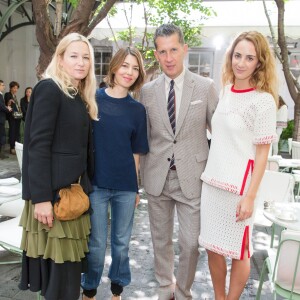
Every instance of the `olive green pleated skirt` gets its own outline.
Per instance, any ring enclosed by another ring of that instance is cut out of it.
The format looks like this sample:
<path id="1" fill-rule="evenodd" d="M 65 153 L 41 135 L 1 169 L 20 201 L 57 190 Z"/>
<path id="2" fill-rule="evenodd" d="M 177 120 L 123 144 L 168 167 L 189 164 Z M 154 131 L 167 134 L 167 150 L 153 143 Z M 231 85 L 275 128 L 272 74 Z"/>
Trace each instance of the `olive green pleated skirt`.
<path id="1" fill-rule="evenodd" d="M 52 259 L 55 263 L 74 262 L 80 262 L 88 251 L 88 241 L 91 227 L 89 214 L 85 214 L 74 220 L 66 221 L 59 221 L 54 217 L 53 227 L 51 229 L 34 218 L 34 205 L 29 201 L 25 201 L 25 204 L 20 221 L 20 225 L 23 229 L 21 244 L 20 248 L 25 251 L 27 257 L 35 258 Z"/>

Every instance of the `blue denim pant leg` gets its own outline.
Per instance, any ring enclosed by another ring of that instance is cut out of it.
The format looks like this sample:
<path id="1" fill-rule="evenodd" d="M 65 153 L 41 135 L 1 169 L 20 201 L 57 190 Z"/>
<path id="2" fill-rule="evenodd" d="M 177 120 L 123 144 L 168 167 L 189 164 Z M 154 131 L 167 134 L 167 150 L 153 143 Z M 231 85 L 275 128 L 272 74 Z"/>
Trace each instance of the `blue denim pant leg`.
<path id="1" fill-rule="evenodd" d="M 121 286 L 127 286 L 131 281 L 131 275 L 129 263 L 129 258 L 128 254 L 129 250 L 129 245 L 131 237 L 134 216 L 135 204 L 136 193 L 127 191 L 114 191 L 111 200 L 111 248 L 112 262 L 110 266 L 108 277 L 110 278 L 111 282 L 115 283 Z"/>
<path id="2" fill-rule="evenodd" d="M 90 202 L 93 212 L 91 215 L 91 235 L 90 233 L 88 248 L 89 246 L 89 252 L 87 255 L 88 269 L 87 273 L 82 274 L 81 281 L 81 286 L 86 290 L 90 290 L 95 289 L 99 286 L 104 267 L 106 247 L 107 237 L 108 206 L 111 195 L 110 191 L 105 189 L 100 189 L 94 185 L 94 192 L 89 195 Z"/>
<path id="3" fill-rule="evenodd" d="M 131 278 L 128 253 L 133 223 L 136 193 L 132 192 L 98 188 L 94 186 L 94 192 L 90 194 L 90 200 L 93 211 L 91 215 L 91 233 L 89 241 L 89 253 L 87 254 L 88 268 L 88 272 L 82 275 L 81 286 L 86 290 L 90 290 L 95 289 L 99 286 L 104 267 L 107 237 L 107 227 L 108 207 L 109 201 L 111 206 L 111 245 L 112 261 L 108 276 L 112 282 L 124 286 L 129 285 Z"/>

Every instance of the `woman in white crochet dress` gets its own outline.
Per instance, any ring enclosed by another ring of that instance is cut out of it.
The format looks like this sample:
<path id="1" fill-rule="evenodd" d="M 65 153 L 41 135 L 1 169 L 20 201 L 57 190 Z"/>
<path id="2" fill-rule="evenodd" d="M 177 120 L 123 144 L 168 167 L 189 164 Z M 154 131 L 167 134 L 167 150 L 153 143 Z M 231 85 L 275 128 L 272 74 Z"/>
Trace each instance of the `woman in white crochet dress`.
<path id="1" fill-rule="evenodd" d="M 237 300 L 242 293 L 250 272 L 250 258 L 253 252 L 251 240 L 256 195 L 266 166 L 270 144 L 277 138 L 276 131 L 277 80 L 274 56 L 269 47 L 267 40 L 258 31 L 243 32 L 236 38 L 227 52 L 223 68 L 222 77 L 223 88 L 221 92 L 218 106 L 212 120 L 212 135 L 210 152 L 206 168 L 201 178 L 203 182 L 201 204 L 201 233 L 199 239 L 199 244 L 207 249 L 208 259 L 216 299 Z M 226 283 L 227 267 L 225 257 L 232 258 L 232 263 L 229 288 L 226 292 Z"/>

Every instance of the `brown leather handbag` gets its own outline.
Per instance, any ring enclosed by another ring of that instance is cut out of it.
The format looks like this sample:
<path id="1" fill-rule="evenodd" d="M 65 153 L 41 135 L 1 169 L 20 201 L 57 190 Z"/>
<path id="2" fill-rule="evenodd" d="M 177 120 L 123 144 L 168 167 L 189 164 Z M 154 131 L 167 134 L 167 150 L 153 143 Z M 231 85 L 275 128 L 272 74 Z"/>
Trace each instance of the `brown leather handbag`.
<path id="1" fill-rule="evenodd" d="M 88 194 L 87 196 L 79 183 L 81 179 L 79 177 L 79 182 L 74 184 L 71 184 L 70 187 L 63 188 L 59 190 L 59 199 L 54 205 L 54 212 L 57 219 L 63 221 L 72 220 L 77 218 L 87 211 L 90 205 Z"/>

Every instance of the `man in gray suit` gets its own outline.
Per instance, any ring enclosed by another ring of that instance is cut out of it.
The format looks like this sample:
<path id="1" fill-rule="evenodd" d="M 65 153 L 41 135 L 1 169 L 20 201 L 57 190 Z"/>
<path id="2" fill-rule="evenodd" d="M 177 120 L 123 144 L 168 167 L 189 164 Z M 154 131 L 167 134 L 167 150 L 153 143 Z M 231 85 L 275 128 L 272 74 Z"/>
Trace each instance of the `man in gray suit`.
<path id="1" fill-rule="evenodd" d="M 200 200 L 201 184 L 200 177 L 205 167 L 209 149 L 205 130 L 210 126 L 211 119 L 217 104 L 217 94 L 212 80 L 197 75 L 184 68 L 184 59 L 189 48 L 184 42 L 182 31 L 179 27 L 171 24 L 165 24 L 156 29 L 154 38 L 155 48 L 155 56 L 160 64 L 163 74 L 155 80 L 146 84 L 141 91 L 141 102 L 146 108 L 148 125 L 149 153 L 141 158 L 141 179 L 148 197 L 149 216 L 154 253 L 155 274 L 160 286 L 158 292 L 160 300 L 167 300 L 174 299 L 174 293 L 177 300 L 186 299 L 192 299 L 191 288 L 195 275 L 198 257 L 198 238 L 200 230 Z M 174 252 L 172 239 L 173 235 L 174 215 L 175 206 L 179 223 L 179 260 L 176 277 L 174 275 Z"/>

